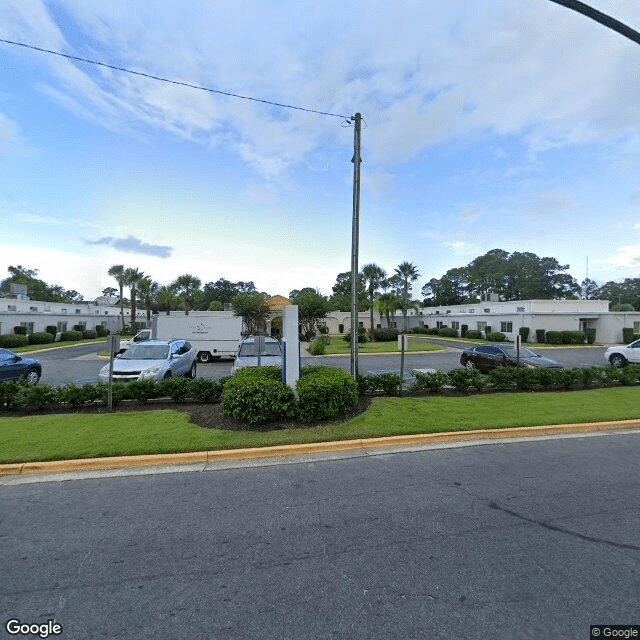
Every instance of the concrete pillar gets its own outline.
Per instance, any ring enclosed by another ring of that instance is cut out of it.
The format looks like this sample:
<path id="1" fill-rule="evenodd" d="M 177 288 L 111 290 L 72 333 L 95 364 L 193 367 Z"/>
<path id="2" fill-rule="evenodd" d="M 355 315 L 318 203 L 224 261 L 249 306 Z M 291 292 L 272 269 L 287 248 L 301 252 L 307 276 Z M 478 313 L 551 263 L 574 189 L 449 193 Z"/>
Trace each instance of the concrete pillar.
<path id="1" fill-rule="evenodd" d="M 299 351 L 299 336 L 298 305 L 287 305 L 283 307 L 283 317 L 282 326 L 283 346 L 285 350 L 285 360 L 284 364 L 285 374 L 285 383 L 292 388 L 295 393 L 296 387 L 296 383 L 299 377 L 300 368 Z"/>

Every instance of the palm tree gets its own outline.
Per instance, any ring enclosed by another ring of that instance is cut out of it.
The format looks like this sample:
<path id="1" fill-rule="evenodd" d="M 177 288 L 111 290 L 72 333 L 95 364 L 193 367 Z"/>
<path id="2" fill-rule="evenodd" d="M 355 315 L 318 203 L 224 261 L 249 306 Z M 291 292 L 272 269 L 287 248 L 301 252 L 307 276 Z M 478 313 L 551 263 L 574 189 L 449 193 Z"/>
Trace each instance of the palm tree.
<path id="1" fill-rule="evenodd" d="M 384 313 L 387 322 L 387 326 L 391 329 L 391 317 L 400 306 L 400 302 L 396 294 L 392 292 L 385 292 L 379 296 L 376 302 L 380 313 Z"/>
<path id="2" fill-rule="evenodd" d="M 401 306 L 403 314 L 404 324 L 404 330 L 407 331 L 407 312 L 409 305 L 409 296 L 411 289 L 410 282 L 415 282 L 420 276 L 417 266 L 412 263 L 406 261 L 398 265 L 393 271 L 401 283 Z"/>
<path id="3" fill-rule="evenodd" d="M 146 311 L 147 322 L 149 322 L 151 317 L 151 307 L 154 295 L 158 290 L 159 285 L 152 280 L 150 276 L 145 276 L 138 282 L 138 290 L 140 297 L 144 304 Z"/>
<path id="4" fill-rule="evenodd" d="M 119 288 L 120 313 L 122 322 L 122 328 L 123 330 L 125 325 L 124 316 L 124 300 L 123 302 L 125 279 L 124 274 L 125 270 L 124 266 L 120 264 L 121 265 L 114 265 L 108 270 L 108 274 L 114 278 L 117 281 Z"/>
<path id="5" fill-rule="evenodd" d="M 198 278 L 190 274 L 183 274 L 177 278 L 172 285 L 178 294 L 182 296 L 183 306 L 186 315 L 188 316 L 191 299 L 194 293 L 198 291 L 201 285 L 201 280 Z"/>
<path id="6" fill-rule="evenodd" d="M 376 293 L 386 278 L 386 271 L 376 264 L 374 263 L 363 265 L 362 270 L 362 275 L 365 281 L 369 298 L 370 320 L 371 337 L 373 342 L 375 340 L 374 335 L 373 306 L 374 298 Z"/>
<path id="7" fill-rule="evenodd" d="M 161 307 L 165 309 L 166 315 L 170 315 L 170 311 L 176 299 L 176 291 L 174 285 L 165 285 L 158 288 L 155 294 L 155 298 Z"/>
<path id="8" fill-rule="evenodd" d="M 144 274 L 137 268 L 133 268 L 129 267 L 124 270 L 125 285 L 129 287 L 130 291 L 130 308 L 131 328 L 135 333 L 136 300 L 137 291 L 140 281 L 144 278 Z"/>

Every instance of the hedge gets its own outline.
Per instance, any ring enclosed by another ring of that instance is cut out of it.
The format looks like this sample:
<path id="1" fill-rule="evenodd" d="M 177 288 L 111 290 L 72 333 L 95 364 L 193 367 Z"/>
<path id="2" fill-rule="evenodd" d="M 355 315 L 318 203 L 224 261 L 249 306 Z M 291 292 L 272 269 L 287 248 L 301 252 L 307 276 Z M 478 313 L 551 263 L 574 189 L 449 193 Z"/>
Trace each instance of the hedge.
<path id="1" fill-rule="evenodd" d="M 374 329 L 373 333 L 373 337 L 376 342 L 397 341 L 399 335 L 399 331 L 395 328 L 381 328 L 379 329 Z M 413 328 L 412 333 L 421 333 Z"/>
<path id="2" fill-rule="evenodd" d="M 8 334 L 0 335 L 0 347 L 7 348 L 12 348 L 26 346 L 28 343 L 28 336 L 21 334 L 17 334 Z"/>
<path id="3" fill-rule="evenodd" d="M 82 339 L 82 333 L 79 331 L 65 331 L 61 333 L 61 341 L 78 341 Z"/>
<path id="4" fill-rule="evenodd" d="M 298 397 L 296 415 L 299 420 L 303 422 L 334 418 L 351 409 L 356 405 L 359 395 L 358 386 L 347 372 L 341 369 L 332 367 L 310 367 L 302 370 L 296 385 Z"/>
<path id="5" fill-rule="evenodd" d="M 504 333 L 500 332 L 490 332 L 486 334 L 486 339 L 492 342 L 502 342 L 506 341 L 506 336 Z"/>
<path id="6" fill-rule="evenodd" d="M 30 345 L 47 344 L 54 342 L 54 337 L 51 333 L 47 332 L 37 332 L 39 333 L 34 333 L 28 336 L 28 341 Z"/>
<path id="7" fill-rule="evenodd" d="M 546 342 L 546 331 L 543 329 L 536 329 L 536 341 L 541 344 Z"/>

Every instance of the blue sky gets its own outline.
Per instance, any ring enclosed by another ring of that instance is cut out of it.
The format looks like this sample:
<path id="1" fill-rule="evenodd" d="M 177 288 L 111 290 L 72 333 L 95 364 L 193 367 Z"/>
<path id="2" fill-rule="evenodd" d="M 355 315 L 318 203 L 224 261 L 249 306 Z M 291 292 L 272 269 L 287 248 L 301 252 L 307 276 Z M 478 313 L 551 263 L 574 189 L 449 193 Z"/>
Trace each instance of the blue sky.
<path id="1" fill-rule="evenodd" d="M 210 88 L 345 115 L 363 113 L 360 265 L 375 261 L 389 272 L 402 261 L 415 262 L 422 276 L 413 290 L 417 298 L 422 284 L 494 248 L 556 257 L 580 282 L 588 274 L 599 282 L 640 276 L 640 46 L 549 0 L 467 2 L 295 1 L 117 0 L 0 0 L 0 37 Z M 163 285 L 188 272 L 203 280 L 253 280 L 260 291 L 286 295 L 291 289 L 312 286 L 328 294 L 338 273 L 350 269 L 353 131 L 342 120 L 175 86 L 0 43 L 0 279 L 9 264 L 37 268 L 43 280 L 77 290 L 90 300 L 115 283 L 106 272 L 113 263 L 137 267 Z M 621 0 L 592 0 L 592 5 L 640 30 L 640 3 Z"/>

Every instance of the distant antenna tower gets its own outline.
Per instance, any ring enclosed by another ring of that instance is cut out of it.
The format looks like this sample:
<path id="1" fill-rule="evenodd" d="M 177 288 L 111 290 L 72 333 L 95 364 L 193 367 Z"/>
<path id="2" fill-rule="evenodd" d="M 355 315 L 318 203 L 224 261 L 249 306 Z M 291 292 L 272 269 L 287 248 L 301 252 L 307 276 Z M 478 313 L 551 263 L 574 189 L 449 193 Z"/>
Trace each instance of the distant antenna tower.
<path id="1" fill-rule="evenodd" d="M 587 255 L 586 260 L 586 279 L 590 278 L 589 277 L 589 259 Z"/>

